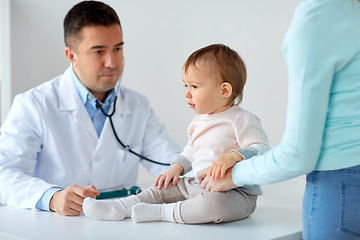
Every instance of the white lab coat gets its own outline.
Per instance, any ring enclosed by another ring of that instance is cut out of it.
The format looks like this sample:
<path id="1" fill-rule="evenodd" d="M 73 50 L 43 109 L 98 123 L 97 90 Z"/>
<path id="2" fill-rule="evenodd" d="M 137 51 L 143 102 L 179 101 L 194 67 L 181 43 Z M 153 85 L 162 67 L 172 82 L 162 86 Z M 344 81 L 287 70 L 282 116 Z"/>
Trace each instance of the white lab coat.
<path id="1" fill-rule="evenodd" d="M 15 97 L 12 107 L 1 130 L 0 141 L 0 202 L 18 207 L 34 209 L 36 204 L 46 190 L 54 186 L 66 187 L 72 184 L 85 185 L 93 184 L 100 190 L 122 185 L 127 186 L 136 185 L 138 166 L 139 161 L 154 175 L 165 171 L 168 167 L 152 164 L 140 159 L 126 151 L 124 151 L 115 138 L 110 125 L 109 119 L 106 120 L 101 134 L 99 138 L 88 113 L 79 97 L 71 76 L 72 69 L 68 68 L 65 73 L 37 87 Z M 158 121 L 147 99 L 142 95 L 121 86 L 119 93 L 113 121 L 118 135 L 121 140 L 135 151 L 155 160 L 170 163 L 176 159 L 181 150 L 169 137 L 164 128 Z"/>

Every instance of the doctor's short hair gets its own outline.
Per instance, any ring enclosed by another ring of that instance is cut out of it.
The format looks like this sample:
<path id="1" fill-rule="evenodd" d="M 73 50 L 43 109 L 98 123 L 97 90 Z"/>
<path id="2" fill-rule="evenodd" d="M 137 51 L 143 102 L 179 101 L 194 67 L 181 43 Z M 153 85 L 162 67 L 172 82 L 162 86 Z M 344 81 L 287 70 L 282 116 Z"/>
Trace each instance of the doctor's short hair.
<path id="1" fill-rule="evenodd" d="M 221 83 L 226 82 L 230 83 L 232 87 L 232 93 L 230 97 L 229 104 L 237 105 L 242 101 L 243 97 L 243 90 L 246 82 L 247 74 L 246 67 L 244 62 L 237 52 L 233 50 L 229 47 L 225 45 L 221 44 L 213 44 L 202 48 L 194 52 L 189 56 L 184 64 L 183 69 L 186 75 L 190 66 L 197 68 L 196 67 L 200 64 L 210 64 L 209 67 L 211 67 L 213 74 L 216 74 Z"/>
<path id="2" fill-rule="evenodd" d="M 66 46 L 75 47 L 79 40 L 81 42 L 81 37 L 80 32 L 83 27 L 90 26 L 103 26 L 107 27 L 116 24 L 121 25 L 119 18 L 115 10 L 108 5 L 104 3 L 96 1 L 82 1 L 71 8 L 68 12 L 64 19 L 63 25 L 64 27 L 64 38 Z"/>

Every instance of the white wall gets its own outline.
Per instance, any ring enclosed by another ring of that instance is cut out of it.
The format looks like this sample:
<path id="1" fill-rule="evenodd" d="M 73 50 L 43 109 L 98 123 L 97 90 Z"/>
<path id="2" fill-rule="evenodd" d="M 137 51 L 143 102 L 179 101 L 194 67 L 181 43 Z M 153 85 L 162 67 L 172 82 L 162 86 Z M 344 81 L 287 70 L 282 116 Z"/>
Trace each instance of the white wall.
<path id="1" fill-rule="evenodd" d="M 10 90 L 11 88 L 11 67 L 10 60 L 11 62 L 11 57 L 10 44 L 11 46 L 10 37 L 10 0 L 1 0 L 0 3 L 0 126 L 5 118 L 10 106 L 12 98 Z"/>
<path id="2" fill-rule="evenodd" d="M 183 95 L 184 90 L 181 75 L 182 65 L 189 54 L 199 48 L 212 43 L 223 43 L 235 49 L 245 60 L 248 70 L 248 81 L 245 88 L 244 100 L 242 106 L 259 116 L 273 146 L 280 142 L 285 126 L 285 120 L 287 96 L 287 79 L 286 66 L 281 53 L 282 42 L 296 6 L 300 0 L 196 0 L 152 0 L 122 1 L 107 1 L 118 12 L 123 27 L 125 46 L 125 65 L 123 84 L 139 91 L 148 96 L 157 114 L 167 127 L 173 138 L 181 145 L 186 144 L 186 127 L 194 114 L 186 105 Z M 62 21 L 66 13 L 77 1 L 65 0 L 11 0 L 11 29 L 12 97 L 63 72 L 68 65 L 64 53 Z"/>

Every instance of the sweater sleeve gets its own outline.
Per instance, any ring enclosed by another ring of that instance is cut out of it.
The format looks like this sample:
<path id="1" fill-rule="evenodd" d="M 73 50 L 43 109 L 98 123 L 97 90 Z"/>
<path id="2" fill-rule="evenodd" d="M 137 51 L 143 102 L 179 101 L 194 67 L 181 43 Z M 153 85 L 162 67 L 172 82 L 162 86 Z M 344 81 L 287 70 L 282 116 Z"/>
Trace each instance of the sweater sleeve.
<path id="1" fill-rule="evenodd" d="M 261 156 L 255 156 L 246 161 L 241 161 L 234 166 L 232 173 L 234 183 L 239 186 L 254 184 L 269 184 L 289 179 L 310 172 L 315 168 L 320 152 L 331 86 L 334 73 L 334 59 L 338 59 L 336 48 L 340 45 L 338 36 L 342 33 L 334 30 L 341 24 L 338 18 L 334 18 L 331 12 L 322 6 L 311 1 L 303 1 L 298 7 L 284 42 L 284 54 L 288 67 L 289 86 L 286 127 L 281 143 Z"/>
<path id="2" fill-rule="evenodd" d="M 264 154 L 269 148 L 266 144 L 260 143 L 262 144 L 253 144 L 247 147 L 238 149 L 236 150 L 230 150 L 230 152 L 236 152 L 244 158 L 242 159 L 248 159 L 254 156 L 256 156 Z"/>
<path id="3" fill-rule="evenodd" d="M 183 167 L 184 171 L 183 175 L 184 175 L 192 170 L 191 162 L 184 156 L 183 155 L 179 155 L 179 157 L 172 163 L 177 163 Z"/>

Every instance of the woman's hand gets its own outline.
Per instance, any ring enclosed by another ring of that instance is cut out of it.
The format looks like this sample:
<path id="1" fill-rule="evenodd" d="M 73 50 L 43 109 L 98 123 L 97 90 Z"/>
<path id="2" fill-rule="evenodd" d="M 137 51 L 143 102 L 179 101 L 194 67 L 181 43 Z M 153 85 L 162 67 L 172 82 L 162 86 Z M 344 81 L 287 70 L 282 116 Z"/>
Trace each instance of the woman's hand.
<path id="1" fill-rule="evenodd" d="M 179 179 L 179 177 L 184 171 L 183 167 L 181 165 L 177 163 L 173 163 L 168 171 L 158 176 L 155 181 L 154 185 L 161 189 L 164 184 L 164 186 L 165 190 L 167 188 L 170 182 L 171 180 L 174 186 L 175 185 L 176 185 Z"/>
<path id="2" fill-rule="evenodd" d="M 207 169 L 203 169 L 196 173 L 196 176 L 199 182 L 202 183 L 202 182 L 207 175 L 208 173 L 209 168 L 205 168 Z"/>
<path id="3" fill-rule="evenodd" d="M 207 190 L 207 191 L 218 192 L 227 191 L 237 187 L 239 186 L 235 185 L 232 179 L 232 167 L 225 172 L 224 176 L 216 180 L 212 179 L 214 178 L 209 175 L 210 174 L 206 175 L 206 176 L 201 183 L 201 186 Z"/>

